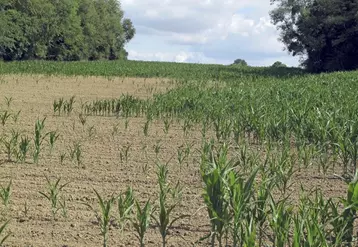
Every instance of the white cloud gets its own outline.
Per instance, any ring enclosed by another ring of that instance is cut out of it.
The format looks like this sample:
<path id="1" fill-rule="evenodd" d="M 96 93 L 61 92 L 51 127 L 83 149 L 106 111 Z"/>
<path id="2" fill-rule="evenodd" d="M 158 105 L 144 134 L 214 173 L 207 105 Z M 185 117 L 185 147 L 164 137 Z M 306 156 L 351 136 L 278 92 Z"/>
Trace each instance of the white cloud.
<path id="1" fill-rule="evenodd" d="M 224 64 L 228 64 L 231 62 L 229 61 L 219 61 L 215 59 L 207 57 L 202 53 L 200 52 L 187 52 L 183 51 L 175 52 L 139 52 L 132 50 L 128 50 L 130 59 L 136 60 L 147 61 L 160 61 L 177 62 L 181 63 L 185 62 L 194 63 L 199 63 L 212 64 L 217 63 Z"/>
<path id="2" fill-rule="evenodd" d="M 128 45 L 131 60 L 139 56 L 161 61 L 174 61 L 187 62 L 199 58 L 206 61 L 215 62 L 229 61 L 241 55 L 245 55 L 244 59 L 251 60 L 257 57 L 260 52 L 266 61 L 271 61 L 270 59 L 289 57 L 283 50 L 283 46 L 278 40 L 278 33 L 267 15 L 270 8 L 269 0 L 161 0 L 122 0 L 121 3 L 126 15 L 131 18 L 137 30 L 137 36 Z"/>

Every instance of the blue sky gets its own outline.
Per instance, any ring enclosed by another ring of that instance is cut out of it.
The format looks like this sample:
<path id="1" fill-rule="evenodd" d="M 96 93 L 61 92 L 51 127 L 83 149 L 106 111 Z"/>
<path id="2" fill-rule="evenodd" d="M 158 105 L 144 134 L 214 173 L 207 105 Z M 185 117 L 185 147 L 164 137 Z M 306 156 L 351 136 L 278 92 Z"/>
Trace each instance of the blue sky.
<path id="1" fill-rule="evenodd" d="M 237 58 L 245 59 L 249 65 L 258 66 L 270 65 L 276 61 L 281 61 L 290 66 L 298 66 L 298 57 L 293 57 L 283 50 L 283 45 L 278 40 L 278 33 L 276 29 L 270 22 L 268 12 L 272 7 L 269 0 L 122 0 L 121 4 L 126 16 L 132 20 L 137 31 L 135 38 L 125 47 L 129 53 L 129 59 L 153 61 L 168 61 L 202 63 L 230 64 Z"/>

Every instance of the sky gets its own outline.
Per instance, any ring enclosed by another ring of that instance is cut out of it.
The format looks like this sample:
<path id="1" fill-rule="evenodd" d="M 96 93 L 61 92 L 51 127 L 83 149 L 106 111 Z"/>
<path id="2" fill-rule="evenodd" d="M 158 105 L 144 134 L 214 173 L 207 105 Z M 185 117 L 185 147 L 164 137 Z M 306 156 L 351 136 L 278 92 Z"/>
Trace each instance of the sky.
<path id="1" fill-rule="evenodd" d="M 232 64 L 236 58 L 244 59 L 250 66 L 267 66 L 272 64 L 276 61 L 280 61 L 290 66 L 298 66 L 298 57 L 293 57 L 286 52 L 282 43 L 278 41 L 279 35 L 275 26 L 271 24 L 268 13 L 271 8 L 269 0 L 121 0 L 121 4 L 127 18 L 131 19 L 136 29 L 136 36 L 125 46 L 129 54 L 128 58 L 132 60 L 157 61 L 221 64 Z"/>

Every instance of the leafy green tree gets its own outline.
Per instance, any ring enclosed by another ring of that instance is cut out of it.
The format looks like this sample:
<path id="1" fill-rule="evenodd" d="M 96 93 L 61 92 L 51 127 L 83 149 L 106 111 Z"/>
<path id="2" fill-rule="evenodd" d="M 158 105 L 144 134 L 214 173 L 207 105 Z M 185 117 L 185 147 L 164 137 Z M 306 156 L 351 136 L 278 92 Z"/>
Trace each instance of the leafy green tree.
<path id="1" fill-rule="evenodd" d="M 295 56 L 301 56 L 302 64 L 308 69 L 313 72 L 348 70 L 356 69 L 358 66 L 358 60 L 356 58 L 358 54 L 358 20 L 357 16 L 358 8 L 358 2 L 351 0 L 271 0 L 271 3 L 276 5 L 276 8 L 269 13 L 273 22 L 281 32 L 280 38 L 290 53 Z"/>
<path id="2" fill-rule="evenodd" d="M 287 66 L 287 65 L 279 61 L 277 61 L 271 65 L 271 67 L 276 68 L 288 67 Z"/>
<path id="3" fill-rule="evenodd" d="M 246 66 L 248 66 L 247 62 L 245 60 L 241 59 L 236 59 L 234 62 L 235 65 Z"/>
<path id="4" fill-rule="evenodd" d="M 119 2 L 115 0 L 34 0 L 29 1 L 17 0 L 0 0 L 0 59 L 9 60 L 43 59 L 68 61 L 86 59 L 92 60 L 103 59 L 127 59 L 127 53 L 124 48 L 125 44 L 129 42 L 135 35 L 135 30 L 132 23 L 129 19 L 124 19 L 124 14 Z"/>

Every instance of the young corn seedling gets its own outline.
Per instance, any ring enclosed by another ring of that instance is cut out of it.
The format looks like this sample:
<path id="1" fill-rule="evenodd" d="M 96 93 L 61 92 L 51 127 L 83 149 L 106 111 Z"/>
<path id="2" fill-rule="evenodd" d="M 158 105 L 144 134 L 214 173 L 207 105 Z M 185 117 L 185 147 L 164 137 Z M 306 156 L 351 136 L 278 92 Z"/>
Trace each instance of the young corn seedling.
<path id="1" fill-rule="evenodd" d="M 154 146 L 154 150 L 156 157 L 157 161 L 158 160 L 158 156 L 160 152 L 161 148 L 161 143 L 160 145 L 161 140 L 157 140 L 155 145 Z"/>
<path id="2" fill-rule="evenodd" d="M 189 217 L 189 215 L 181 215 L 172 219 L 172 214 L 175 209 L 180 202 L 181 198 L 181 189 L 179 186 L 179 182 L 175 188 L 170 187 L 167 181 L 168 173 L 168 169 L 167 165 L 158 165 L 158 169 L 157 176 L 160 189 L 159 195 L 159 212 L 157 218 L 152 213 L 152 217 L 155 221 L 159 229 L 162 239 L 162 246 L 165 247 L 166 245 L 166 239 L 169 230 L 175 222 L 186 217 Z M 173 202 L 170 203 L 168 196 L 171 192 L 176 198 L 171 198 Z M 154 208 L 153 213 L 158 209 L 158 208 Z"/>
<path id="3" fill-rule="evenodd" d="M 151 120 L 149 118 L 145 123 L 143 127 L 143 132 L 146 137 L 148 136 L 149 125 Z"/>
<path id="4" fill-rule="evenodd" d="M 5 101 L 8 108 L 10 108 L 11 103 L 13 99 L 12 97 L 9 98 L 5 96 Z"/>
<path id="5" fill-rule="evenodd" d="M 64 197 L 63 196 L 62 200 L 59 201 L 60 207 L 62 211 L 62 216 L 65 218 L 69 217 L 68 216 L 67 206 L 66 202 L 66 198 Z"/>
<path id="6" fill-rule="evenodd" d="M 103 238 L 103 247 L 107 247 L 108 239 L 108 233 L 111 221 L 111 209 L 114 203 L 115 199 L 115 197 L 111 196 L 108 200 L 104 200 L 96 190 L 94 190 L 98 200 L 98 204 L 100 209 L 100 213 L 97 212 L 91 205 L 85 204 L 86 205 L 94 212 L 99 223 L 100 229 L 101 234 Z"/>
<path id="7" fill-rule="evenodd" d="M 81 113 L 79 115 L 80 124 L 81 123 L 84 128 L 85 123 L 86 125 L 87 120 L 87 116 L 85 114 Z"/>
<path id="8" fill-rule="evenodd" d="M 49 201 L 51 205 L 51 212 L 54 220 L 56 220 L 56 216 L 58 211 L 61 209 L 61 205 L 60 200 L 63 189 L 63 188 L 69 184 L 69 182 L 61 185 L 60 182 L 61 178 L 59 178 L 55 181 L 53 182 L 46 176 L 45 176 L 47 183 L 48 189 L 47 187 L 47 192 L 38 192 Z"/>
<path id="9" fill-rule="evenodd" d="M 167 134 L 168 134 L 169 129 L 171 124 L 172 124 L 173 120 L 174 119 L 165 118 L 164 121 L 164 133 Z"/>
<path id="10" fill-rule="evenodd" d="M 141 208 L 139 203 L 136 199 L 135 201 L 136 211 L 136 216 L 133 220 L 132 218 L 132 223 L 135 229 L 137 234 L 136 237 L 138 238 L 140 245 L 140 247 L 144 247 L 145 245 L 145 235 L 148 229 L 152 212 L 151 204 L 149 200 L 146 202 L 143 208 Z"/>
<path id="11" fill-rule="evenodd" d="M 19 116 L 21 112 L 21 110 L 19 111 L 15 114 L 12 115 L 12 118 L 15 123 L 17 123 Z"/>
<path id="12" fill-rule="evenodd" d="M 119 227 L 122 231 L 126 225 L 131 218 L 132 214 L 133 214 L 134 202 L 134 198 L 133 191 L 131 187 L 128 187 L 127 191 L 123 194 L 118 196 L 117 200 L 118 204 L 118 221 Z"/>
<path id="13" fill-rule="evenodd" d="M 3 234 L 10 221 L 9 219 L 8 221 L 7 221 L 1 226 L 0 227 L 0 235 L 4 235 Z M 0 246 L 4 246 L 3 245 L 7 239 L 11 236 L 11 233 L 9 233 L 4 236 L 5 237 L 0 238 Z"/>
<path id="14" fill-rule="evenodd" d="M 53 103 L 53 107 L 54 113 L 58 112 L 59 117 L 61 115 L 61 111 L 64 104 L 64 100 L 65 99 L 61 98 L 57 101 L 56 99 Z"/>
<path id="15" fill-rule="evenodd" d="M 358 172 L 356 172 L 355 176 L 352 181 L 346 181 L 348 185 L 347 194 L 347 196 L 344 200 L 342 197 L 341 201 L 343 204 L 345 208 L 341 216 L 346 224 L 346 230 L 342 238 L 343 241 L 348 243 L 352 243 L 353 242 L 354 230 L 354 223 L 357 216 L 356 214 L 358 209 Z"/>
<path id="16" fill-rule="evenodd" d="M 227 160 L 227 153 L 228 149 L 225 143 L 220 149 L 216 158 L 212 151 L 208 159 L 203 159 L 200 170 L 203 182 L 204 182 L 204 191 L 203 195 L 204 199 L 210 219 L 211 227 L 211 232 L 206 238 L 211 237 L 211 247 L 215 246 L 215 240 L 217 239 L 220 247 L 223 245 L 223 238 L 227 231 L 231 217 L 230 214 L 229 192 L 227 186 L 228 175 L 233 166 L 232 162 Z"/>
<path id="17" fill-rule="evenodd" d="M 180 170 L 182 169 L 182 165 L 184 161 L 187 157 L 186 153 L 182 146 L 178 148 L 177 153 L 177 158 L 179 165 Z"/>
<path id="18" fill-rule="evenodd" d="M 0 192 L 0 196 L 4 206 L 6 207 L 4 208 L 8 208 L 8 206 L 10 202 L 12 191 L 12 180 L 10 180 L 9 184 L 5 187 L 1 186 Z"/>
<path id="19" fill-rule="evenodd" d="M 119 131 L 119 124 L 114 125 L 112 126 L 112 130 L 111 134 L 113 141 L 115 137 L 118 133 Z"/>
<path id="20" fill-rule="evenodd" d="M 253 217 L 248 220 L 249 221 L 244 222 L 243 226 L 244 230 L 242 240 L 243 245 L 241 246 L 247 247 L 253 247 L 260 246 L 256 244 L 257 231 L 257 227 Z M 240 246 L 242 245 L 238 245 Z"/>
<path id="21" fill-rule="evenodd" d="M 55 142 L 56 142 L 60 135 L 60 133 L 59 135 L 56 131 L 52 131 L 50 132 L 49 133 L 49 139 L 50 149 L 50 153 L 52 153 L 54 146 Z"/>
<path id="22" fill-rule="evenodd" d="M 189 131 L 191 130 L 192 126 L 191 120 L 187 119 L 184 120 L 183 128 L 182 126 L 184 136 L 186 137 Z"/>
<path id="23" fill-rule="evenodd" d="M 18 158 L 20 161 L 20 162 L 24 163 L 26 159 L 27 154 L 29 150 L 31 140 L 30 142 L 30 140 L 26 135 L 25 137 L 21 137 L 21 140 L 19 145 L 19 149 Z"/>
<path id="24" fill-rule="evenodd" d="M 29 211 L 29 207 L 27 201 L 25 201 L 24 205 L 23 214 L 24 212 L 24 217 L 26 217 L 27 219 Z"/>
<path id="25" fill-rule="evenodd" d="M 41 121 L 37 120 L 35 124 L 35 134 L 34 141 L 35 149 L 33 155 L 33 159 L 35 164 L 38 164 L 39 157 L 41 150 L 41 148 L 43 141 L 48 134 L 43 135 L 43 132 L 42 134 L 45 125 L 44 125 L 46 118 L 45 118 Z"/>
<path id="26" fill-rule="evenodd" d="M 67 115 L 70 115 L 73 110 L 73 106 L 75 102 L 75 96 L 72 96 L 69 101 L 65 101 L 63 104 L 63 110 L 66 114 L 67 112 Z"/>
<path id="27" fill-rule="evenodd" d="M 87 133 L 88 131 L 88 136 L 90 139 L 95 135 L 96 131 L 94 126 L 90 126 L 89 128 L 88 126 Z"/>
<path id="28" fill-rule="evenodd" d="M 11 115 L 8 111 L 6 111 L 2 114 L 0 114 L 1 122 L 4 127 L 7 121 Z"/>
<path id="29" fill-rule="evenodd" d="M 7 156 L 7 161 L 11 162 L 12 160 L 12 156 L 17 157 L 18 157 L 18 146 L 19 132 L 15 131 L 16 130 L 11 130 L 11 136 L 9 137 L 6 136 L 1 138 L 0 141 L 4 145 Z"/>
<path id="30" fill-rule="evenodd" d="M 250 215 L 251 210 L 251 206 L 250 204 L 253 197 L 254 199 L 254 191 L 255 179 L 258 172 L 259 168 L 256 168 L 248 178 L 245 182 L 243 175 L 237 173 L 231 170 L 228 176 L 228 184 L 230 192 L 230 201 L 231 209 L 233 213 L 232 231 L 233 241 L 233 247 L 243 246 L 243 242 L 245 233 L 245 230 L 242 223 L 246 220 L 245 217 L 249 214 L 251 219 L 254 219 L 253 215 Z M 254 224 L 251 221 L 249 225 Z M 256 238 L 256 231 L 255 236 Z"/>
<path id="31" fill-rule="evenodd" d="M 60 154 L 60 163 L 62 166 L 64 162 L 66 157 L 66 153 L 64 152 Z"/>
<path id="32" fill-rule="evenodd" d="M 270 197 L 270 192 L 273 188 L 275 186 L 275 182 L 271 177 L 269 180 L 267 173 L 263 168 L 261 172 L 262 181 L 256 185 L 255 192 L 256 190 L 256 201 L 254 205 L 254 213 L 255 221 L 258 225 L 259 233 L 258 231 L 259 242 L 259 246 L 262 246 L 262 244 L 264 236 L 264 226 L 267 219 L 268 214 L 268 210 L 266 210 L 267 204 Z"/>
<path id="33" fill-rule="evenodd" d="M 289 243 L 289 232 L 292 219 L 293 208 L 292 206 L 288 206 L 285 200 L 280 201 L 277 204 L 271 196 L 270 203 L 271 213 L 271 217 L 269 220 L 270 225 L 273 233 L 273 246 L 282 247 L 286 247 Z"/>
<path id="34" fill-rule="evenodd" d="M 129 123 L 129 119 L 127 117 L 125 120 L 125 131 L 127 131 Z"/>
<path id="35" fill-rule="evenodd" d="M 124 160 L 126 164 L 127 162 L 128 164 L 129 153 L 131 146 L 131 144 L 126 144 L 128 145 L 123 146 L 120 151 L 120 160 L 122 164 L 123 162 Z"/>
<path id="36" fill-rule="evenodd" d="M 69 153 L 71 160 L 72 161 L 76 160 L 78 166 L 80 166 L 82 163 L 82 151 L 81 144 L 79 142 L 75 142 L 73 145 L 73 147 L 70 147 Z"/>

